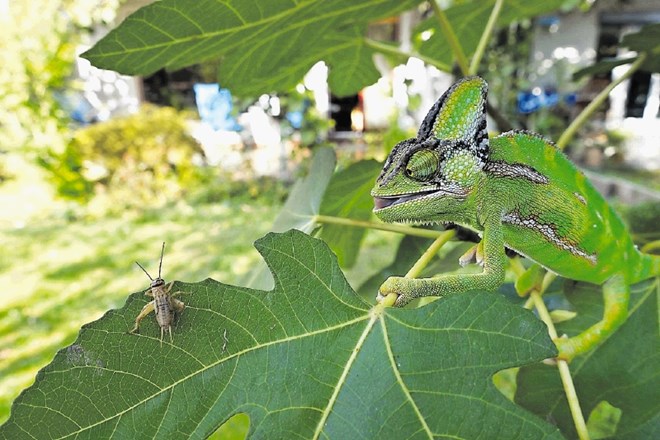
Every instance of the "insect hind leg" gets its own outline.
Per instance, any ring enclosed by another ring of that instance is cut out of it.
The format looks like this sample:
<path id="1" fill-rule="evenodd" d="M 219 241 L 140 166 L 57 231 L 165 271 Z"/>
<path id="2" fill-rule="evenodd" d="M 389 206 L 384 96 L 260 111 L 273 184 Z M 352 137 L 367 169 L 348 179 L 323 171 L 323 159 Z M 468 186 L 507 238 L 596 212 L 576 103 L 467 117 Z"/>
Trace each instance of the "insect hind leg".
<path id="1" fill-rule="evenodd" d="M 155 308 L 154 301 L 150 301 L 150 302 L 146 304 L 136 318 L 135 323 L 135 325 L 133 329 L 128 332 L 130 333 L 136 333 L 139 329 L 139 325 L 142 319 L 155 310 Z"/>

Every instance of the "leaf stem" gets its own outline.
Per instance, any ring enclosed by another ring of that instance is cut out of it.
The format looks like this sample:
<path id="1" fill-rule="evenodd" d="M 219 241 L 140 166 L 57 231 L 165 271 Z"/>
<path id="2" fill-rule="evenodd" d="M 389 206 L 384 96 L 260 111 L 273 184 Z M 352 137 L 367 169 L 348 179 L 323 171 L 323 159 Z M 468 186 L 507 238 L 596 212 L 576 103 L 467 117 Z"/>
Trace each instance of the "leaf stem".
<path id="1" fill-rule="evenodd" d="M 578 131 L 607 98 L 612 90 L 621 83 L 628 78 L 641 67 L 646 58 L 646 53 L 642 53 L 624 74 L 611 83 L 599 93 L 593 101 L 586 107 L 582 111 L 565 130 L 556 143 L 556 146 L 560 149 L 564 149 Z"/>
<path id="2" fill-rule="evenodd" d="M 459 42 L 457 37 L 444 11 L 441 9 L 436 0 L 430 0 L 430 3 L 433 9 L 434 13 L 438 20 L 440 25 L 440 29 L 450 46 L 462 73 L 465 75 L 469 75 L 469 68 L 468 61 L 462 47 Z"/>
<path id="3" fill-rule="evenodd" d="M 428 229 L 424 229 L 401 225 L 378 222 L 356 220 L 347 218 L 321 215 L 317 215 L 312 218 L 312 223 L 331 224 L 381 230 L 400 233 L 425 238 L 437 238 L 449 231 L 439 231 Z"/>
<path id="4" fill-rule="evenodd" d="M 428 64 L 433 66 L 443 71 L 447 72 L 451 72 L 451 66 L 438 60 L 421 54 L 416 52 L 407 52 L 389 44 L 387 44 L 368 38 L 364 38 L 365 45 L 377 51 L 397 56 L 408 58 L 412 57 L 417 58 Z"/>
<path id="5" fill-rule="evenodd" d="M 640 250 L 641 252 L 646 253 L 651 253 L 653 250 L 660 249 L 660 240 L 656 240 L 645 244 Z"/>
<path id="6" fill-rule="evenodd" d="M 472 57 L 468 73 L 470 75 L 474 75 L 476 74 L 487 45 L 501 11 L 504 0 L 496 0 L 486 25 L 482 34 L 476 50 Z"/>
<path id="7" fill-rule="evenodd" d="M 589 440 L 590 438 L 571 375 L 569 367 L 567 362 L 563 360 L 557 360 L 557 365 L 564 390 L 578 436 L 580 440 Z M 530 296 L 539 315 L 548 328 L 548 333 L 554 341 L 558 336 L 550 315 L 541 296 L 541 292 L 534 290 Z M 550 285 L 544 280 L 544 286 Z"/>
<path id="8" fill-rule="evenodd" d="M 405 275 L 406 278 L 417 278 L 441 248 L 452 238 L 456 235 L 456 230 L 452 229 L 443 232 L 429 247 Z"/>

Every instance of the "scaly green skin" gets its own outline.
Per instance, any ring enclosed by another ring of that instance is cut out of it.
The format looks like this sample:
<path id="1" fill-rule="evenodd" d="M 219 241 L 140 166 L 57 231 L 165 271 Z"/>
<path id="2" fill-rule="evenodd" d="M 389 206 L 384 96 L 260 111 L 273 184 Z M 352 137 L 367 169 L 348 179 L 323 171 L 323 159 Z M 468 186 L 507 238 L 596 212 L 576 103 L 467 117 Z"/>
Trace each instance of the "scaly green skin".
<path id="1" fill-rule="evenodd" d="M 429 279 L 389 278 L 380 288 L 380 295 L 397 294 L 396 306 L 403 306 L 416 297 L 445 295 L 479 289 L 494 290 L 503 282 L 506 262 L 505 246 L 564 277 L 603 285 L 605 312 L 602 320 L 575 338 L 556 340 L 562 359 L 569 359 L 588 350 L 609 336 L 626 319 L 630 284 L 660 274 L 660 258 L 642 254 L 636 248 L 622 221 L 579 170 L 550 142 L 533 133 L 515 131 L 488 139 L 485 114 L 487 85 L 482 78 L 470 77 L 457 82 L 438 100 L 422 123 L 417 137 L 399 143 L 390 154 L 372 192 L 375 202 L 375 213 L 382 221 L 393 222 L 430 223 L 453 222 L 477 231 L 482 237 L 479 253 L 483 264 L 482 274 L 446 275 Z"/>

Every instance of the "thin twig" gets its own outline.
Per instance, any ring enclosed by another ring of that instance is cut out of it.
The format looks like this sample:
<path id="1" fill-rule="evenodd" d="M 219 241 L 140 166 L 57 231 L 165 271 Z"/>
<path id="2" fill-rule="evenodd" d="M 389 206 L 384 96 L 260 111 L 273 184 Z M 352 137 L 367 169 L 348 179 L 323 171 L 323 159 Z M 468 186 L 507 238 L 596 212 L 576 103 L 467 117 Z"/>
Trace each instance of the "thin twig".
<path id="1" fill-rule="evenodd" d="M 452 238 L 456 235 L 456 229 L 452 229 L 443 232 L 443 234 L 436 239 L 422 255 L 406 274 L 404 278 L 417 278 L 426 267 L 441 248 Z"/>
<path id="2" fill-rule="evenodd" d="M 440 29 L 447 41 L 463 74 L 468 76 L 469 72 L 469 68 L 468 61 L 462 47 L 459 42 L 457 37 L 444 11 L 441 9 L 436 0 L 430 0 L 430 3 L 433 9 L 434 13 L 438 20 L 440 25 Z"/>
<path id="3" fill-rule="evenodd" d="M 487 23 L 482 34 L 476 50 L 472 58 L 469 68 L 468 75 L 475 75 L 477 71 L 482 58 L 489 40 L 491 36 L 499 15 L 501 11 L 504 0 L 496 0 L 496 1 L 490 15 Z"/>
<path id="4" fill-rule="evenodd" d="M 556 143 L 557 147 L 563 150 L 572 139 L 580 127 L 581 128 L 591 116 L 603 103 L 608 97 L 611 91 L 617 86 L 632 75 L 636 71 L 641 67 L 646 58 L 646 53 L 641 53 L 637 59 L 623 75 L 611 83 L 599 93 L 593 101 L 586 107 L 582 111 L 573 121 L 560 137 Z"/>
<path id="5" fill-rule="evenodd" d="M 564 390 L 577 433 L 580 440 L 588 440 L 590 439 L 583 414 L 571 375 L 569 367 L 567 362 L 563 360 L 557 360 L 557 365 Z M 540 292 L 533 290 L 530 296 L 539 315 L 548 328 L 548 333 L 554 341 L 558 336 L 550 315 L 541 296 Z"/>

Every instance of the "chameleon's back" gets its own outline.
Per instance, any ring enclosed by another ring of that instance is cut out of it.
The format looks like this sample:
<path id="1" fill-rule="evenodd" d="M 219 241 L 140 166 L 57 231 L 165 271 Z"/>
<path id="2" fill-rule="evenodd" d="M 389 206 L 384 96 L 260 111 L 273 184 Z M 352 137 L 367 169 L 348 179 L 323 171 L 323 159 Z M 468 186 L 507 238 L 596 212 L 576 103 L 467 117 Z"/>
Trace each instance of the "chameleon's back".
<path id="1" fill-rule="evenodd" d="M 615 273 L 628 272 L 623 274 L 629 282 L 639 281 L 641 273 L 648 271 L 649 262 L 637 251 L 623 223 L 586 178 L 556 147 L 538 135 L 524 132 L 510 132 L 491 139 L 487 182 L 482 195 L 483 199 L 504 208 L 504 238 L 507 246 L 536 261 L 551 270 L 565 277 L 601 284 Z M 507 174 L 507 165 L 520 165 L 515 177 Z"/>

